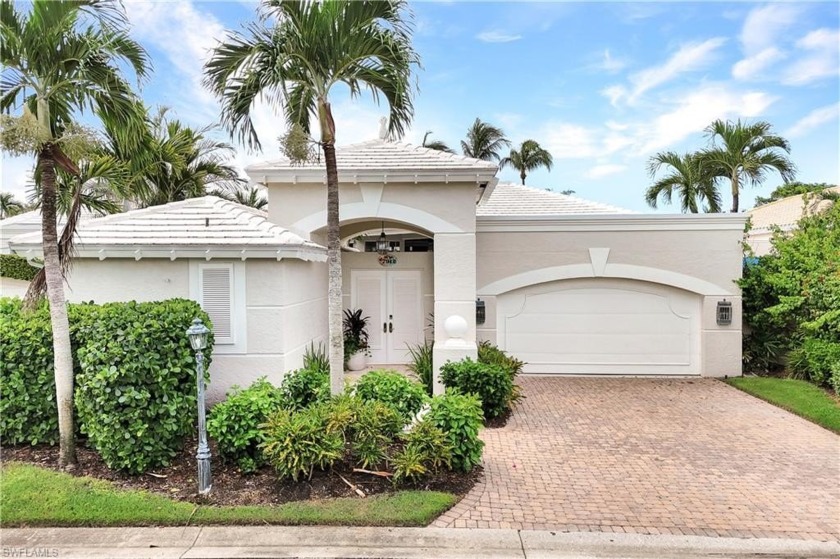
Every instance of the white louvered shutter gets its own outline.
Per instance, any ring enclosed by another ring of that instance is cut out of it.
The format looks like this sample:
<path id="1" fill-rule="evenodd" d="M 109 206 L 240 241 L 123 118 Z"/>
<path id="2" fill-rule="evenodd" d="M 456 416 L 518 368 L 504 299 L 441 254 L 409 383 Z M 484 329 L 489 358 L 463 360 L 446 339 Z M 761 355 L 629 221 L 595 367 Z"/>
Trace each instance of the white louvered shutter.
<path id="1" fill-rule="evenodd" d="M 203 266 L 201 270 L 200 285 L 200 305 L 209 316 L 212 321 L 216 344 L 234 343 L 233 334 L 233 266 Z"/>

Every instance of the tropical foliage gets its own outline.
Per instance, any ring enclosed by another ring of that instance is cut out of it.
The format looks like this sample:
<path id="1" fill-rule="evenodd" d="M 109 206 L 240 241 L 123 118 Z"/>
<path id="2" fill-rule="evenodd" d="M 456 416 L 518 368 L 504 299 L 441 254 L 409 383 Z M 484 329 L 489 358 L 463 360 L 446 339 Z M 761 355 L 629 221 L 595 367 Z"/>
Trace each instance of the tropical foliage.
<path id="1" fill-rule="evenodd" d="M 129 36 L 124 12 L 120 4 L 95 0 L 34 0 L 24 12 L 12 0 L 1 0 L 0 5 L 0 63 L 3 67 L 0 112 L 20 111 L 16 117 L 5 116 L 3 127 L 3 148 L 15 154 L 34 154 L 36 158 L 36 181 L 42 189 L 41 202 L 45 280 L 50 305 L 54 355 L 54 365 L 60 433 L 60 466 L 66 466 L 75 462 L 73 414 L 73 367 L 58 236 L 56 229 L 56 168 L 77 176 L 81 172 L 75 162 L 90 136 L 76 125 L 75 118 L 84 109 L 116 130 L 125 145 L 140 144 L 145 123 L 137 98 L 122 71 L 129 68 L 142 80 L 149 66 L 146 51 Z M 75 204 L 64 230 L 72 235 L 80 207 Z"/>
<path id="2" fill-rule="evenodd" d="M 801 218 L 797 230 L 788 234 L 778 231 L 774 234 L 772 253 L 755 259 L 749 259 L 739 284 L 742 288 L 744 320 L 749 332 L 744 341 L 745 369 L 756 372 L 789 368 L 796 374 L 819 384 L 829 384 L 840 390 L 840 252 L 840 203 L 834 202 L 826 211 Z"/>
<path id="3" fill-rule="evenodd" d="M 250 113 L 256 100 L 265 97 L 282 100 L 282 109 L 288 128 L 312 134 L 312 117 L 317 120 L 327 176 L 327 236 L 329 283 L 329 346 L 332 392 L 337 394 L 343 390 L 342 280 L 339 217 L 339 195 L 335 148 L 337 132 L 329 96 L 337 85 L 346 86 L 355 97 L 366 90 L 378 101 L 383 97 L 389 106 L 388 134 L 393 137 L 401 136 L 413 115 L 414 84 L 411 78 L 411 70 L 420 61 L 411 44 L 412 22 L 404 0 L 371 1 L 330 0 L 294 2 L 263 1 L 260 20 L 246 25 L 244 32 L 233 32 L 216 48 L 206 66 L 206 84 L 222 102 L 221 121 L 231 134 L 253 148 L 261 147 Z"/>
<path id="4" fill-rule="evenodd" d="M 672 203 L 674 196 L 678 199 L 682 212 L 697 213 L 701 211 L 717 213 L 721 211 L 721 198 L 712 176 L 704 172 L 702 157 L 696 153 L 681 156 L 674 152 L 661 152 L 650 158 L 648 165 L 649 176 L 654 179 L 661 168 L 665 167 L 669 172 L 648 188 L 645 195 L 645 200 L 651 207 L 656 208 L 660 199 L 667 203 Z"/>
<path id="5" fill-rule="evenodd" d="M 210 194 L 217 196 L 226 200 L 251 207 L 260 210 L 265 210 L 268 205 L 268 201 L 262 189 L 254 185 L 240 186 L 212 190 Z"/>
<path id="6" fill-rule="evenodd" d="M 519 148 L 511 150 L 509 156 L 502 159 L 499 164 L 500 169 L 509 166 L 518 171 L 524 186 L 527 174 L 539 168 L 544 167 L 550 171 L 553 165 L 553 160 L 552 156 L 548 151 L 544 149 L 534 140 L 529 139 L 524 141 Z"/>
<path id="7" fill-rule="evenodd" d="M 433 132 L 430 130 L 425 132 L 422 142 L 422 147 L 424 147 L 435 150 L 450 153 L 454 153 L 454 150 L 449 147 L 445 142 L 438 140 L 429 140 L 429 137 Z"/>
<path id="8" fill-rule="evenodd" d="M 195 130 L 168 116 L 168 110 L 162 107 L 150 121 L 151 142 L 147 148 L 149 156 L 144 164 L 134 167 L 133 172 L 143 183 L 142 194 L 137 201 L 141 206 L 154 206 L 206 195 L 210 187 L 232 192 L 234 200 L 239 187 L 245 185 L 236 169 L 228 163 L 233 153 L 233 147 L 227 143 L 212 140 L 209 136 L 213 129 L 212 125 Z"/>
<path id="9" fill-rule="evenodd" d="M 705 130 L 713 147 L 700 152 L 705 172 L 718 179 L 730 182 L 732 201 L 731 213 L 739 212 L 739 194 L 745 183 L 755 186 L 763 182 L 769 172 L 777 171 L 786 183 L 795 179 L 796 167 L 788 156 L 790 152 L 790 144 L 786 139 L 772 132 L 772 127 L 769 123 L 762 121 L 751 123 L 716 120 Z"/>
<path id="10" fill-rule="evenodd" d="M 13 194 L 5 192 L 0 192 L 0 219 L 4 219 L 16 215 L 25 211 L 26 207 L 23 203 L 16 199 Z"/>
<path id="11" fill-rule="evenodd" d="M 826 189 L 836 186 L 825 183 L 804 183 L 796 181 L 787 184 L 783 184 L 774 189 L 768 197 L 755 197 L 755 206 L 763 205 L 788 197 L 798 195 L 814 193 L 820 193 Z"/>
<path id="12" fill-rule="evenodd" d="M 510 147 L 511 143 L 506 137 L 503 130 L 488 123 L 481 121 L 478 117 L 467 131 L 466 139 L 461 142 L 462 151 L 465 156 L 483 160 L 499 162 L 502 157 L 502 149 Z"/>

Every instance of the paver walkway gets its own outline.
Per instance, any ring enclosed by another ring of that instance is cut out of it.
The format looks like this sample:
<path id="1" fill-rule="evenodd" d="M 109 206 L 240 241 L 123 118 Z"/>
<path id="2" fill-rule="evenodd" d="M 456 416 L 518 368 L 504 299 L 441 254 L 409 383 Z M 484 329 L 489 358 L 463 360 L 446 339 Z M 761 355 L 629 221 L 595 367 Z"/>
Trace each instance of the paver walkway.
<path id="1" fill-rule="evenodd" d="M 519 377 L 525 396 L 504 429 L 484 429 L 484 479 L 457 505 L 433 523 L 438 527 L 508 528 L 717 536 L 794 538 L 833 541 L 840 539 L 840 439 L 837 435 L 715 380 L 568 378 Z"/>

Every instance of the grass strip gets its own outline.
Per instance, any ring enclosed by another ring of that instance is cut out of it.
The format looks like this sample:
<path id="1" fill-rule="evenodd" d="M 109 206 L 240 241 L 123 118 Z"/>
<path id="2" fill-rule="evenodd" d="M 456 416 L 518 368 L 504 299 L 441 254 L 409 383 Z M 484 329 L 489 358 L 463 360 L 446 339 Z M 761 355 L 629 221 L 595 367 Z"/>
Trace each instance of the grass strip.
<path id="1" fill-rule="evenodd" d="M 366 498 L 342 498 L 285 503 L 278 506 L 221 506 L 199 505 L 177 501 L 146 491 L 118 489 L 110 482 L 87 477 L 77 477 L 28 464 L 8 463 L 0 467 L 0 494 L 2 498 L 0 525 L 5 528 L 27 526 L 76 527 L 218 525 L 274 524 L 279 525 L 386 526 L 425 526 L 456 503 L 457 497 L 447 493 L 428 491 L 401 491 L 387 495 L 377 495 Z"/>
<path id="2" fill-rule="evenodd" d="M 840 404 L 824 390 L 806 381 L 793 379 L 766 377 L 737 377 L 726 379 L 727 383 L 743 391 L 802 417 L 836 433 L 840 434 Z"/>

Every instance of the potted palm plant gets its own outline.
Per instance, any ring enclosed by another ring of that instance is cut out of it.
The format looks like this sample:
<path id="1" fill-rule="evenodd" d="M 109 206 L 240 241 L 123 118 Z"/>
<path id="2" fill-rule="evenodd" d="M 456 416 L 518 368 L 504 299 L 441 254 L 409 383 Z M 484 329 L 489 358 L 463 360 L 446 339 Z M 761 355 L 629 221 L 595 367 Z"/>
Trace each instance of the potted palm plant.
<path id="1" fill-rule="evenodd" d="M 345 368 L 351 371 L 359 371 L 366 367 L 369 354 L 368 334 L 367 327 L 370 318 L 362 315 L 362 309 L 345 309 L 343 321 L 344 350 Z"/>

